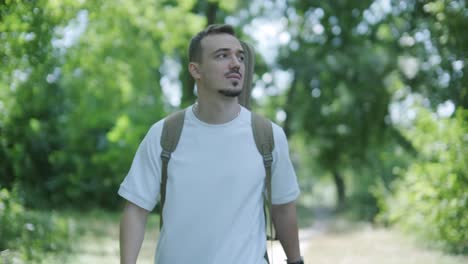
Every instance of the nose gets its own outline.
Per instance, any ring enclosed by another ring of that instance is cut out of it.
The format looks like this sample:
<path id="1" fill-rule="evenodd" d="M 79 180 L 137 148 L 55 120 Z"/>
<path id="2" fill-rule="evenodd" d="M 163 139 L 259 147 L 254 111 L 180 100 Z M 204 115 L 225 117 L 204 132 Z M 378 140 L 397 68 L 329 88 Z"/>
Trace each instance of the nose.
<path id="1" fill-rule="evenodd" d="M 237 56 L 232 56 L 231 62 L 230 64 L 231 68 L 240 68 L 242 62 L 240 60 Z"/>

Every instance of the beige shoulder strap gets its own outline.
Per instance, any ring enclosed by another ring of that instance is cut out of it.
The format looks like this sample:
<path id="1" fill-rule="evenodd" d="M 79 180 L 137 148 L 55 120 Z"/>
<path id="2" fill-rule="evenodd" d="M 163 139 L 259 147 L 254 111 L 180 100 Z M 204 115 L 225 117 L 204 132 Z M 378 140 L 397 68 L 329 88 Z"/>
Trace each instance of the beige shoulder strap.
<path id="1" fill-rule="evenodd" d="M 185 115 L 185 110 L 180 110 L 170 115 L 165 119 L 162 132 L 161 137 L 160 143 L 162 148 L 161 156 L 162 164 L 161 179 L 160 196 L 160 204 L 159 208 L 160 220 L 160 229 L 163 224 L 163 209 L 165 201 L 167 180 L 167 169 L 169 161 L 171 157 L 172 152 L 175 151 L 181 135 L 183 127 Z"/>
<path id="2" fill-rule="evenodd" d="M 266 222 L 269 222 L 270 235 L 267 235 L 269 240 L 276 240 L 275 236 L 272 221 L 271 215 L 272 211 L 272 174 L 271 169 L 273 161 L 273 157 L 272 153 L 274 149 L 274 140 L 272 124 L 269 120 L 257 114 L 252 112 L 252 126 L 254 137 L 255 142 L 258 150 L 262 156 L 264 164 L 266 174 L 265 181 L 266 190 L 265 203 L 266 210 L 265 212 Z"/>

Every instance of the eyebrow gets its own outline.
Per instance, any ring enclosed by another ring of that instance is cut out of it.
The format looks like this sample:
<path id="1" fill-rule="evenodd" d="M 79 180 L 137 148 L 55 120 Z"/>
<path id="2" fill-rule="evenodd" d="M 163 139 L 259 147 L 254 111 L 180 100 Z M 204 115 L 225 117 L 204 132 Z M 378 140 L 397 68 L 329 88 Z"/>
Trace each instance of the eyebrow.
<path id="1" fill-rule="evenodd" d="M 230 51 L 230 49 L 228 48 L 222 48 L 218 49 L 215 51 L 211 53 L 214 54 L 221 52 Z M 237 53 L 244 54 L 246 53 L 244 51 L 239 49 L 238 51 L 237 49 Z"/>

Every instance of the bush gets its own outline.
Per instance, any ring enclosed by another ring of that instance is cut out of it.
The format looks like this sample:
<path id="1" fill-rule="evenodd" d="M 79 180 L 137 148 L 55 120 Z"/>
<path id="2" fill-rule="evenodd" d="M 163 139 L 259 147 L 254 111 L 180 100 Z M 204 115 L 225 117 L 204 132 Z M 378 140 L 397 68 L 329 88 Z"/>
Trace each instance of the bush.
<path id="1" fill-rule="evenodd" d="M 58 253 L 70 250 L 71 238 L 73 231 L 70 221 L 53 213 L 30 211 L 24 208 L 20 199 L 14 190 L 11 192 L 6 189 L 0 189 L 0 251 L 5 253 L 0 258 L 2 260 L 9 259 L 8 263 L 13 263 L 15 259 L 26 262 L 39 262 L 44 257 L 45 253 Z"/>
<path id="2" fill-rule="evenodd" d="M 417 160 L 402 174 L 402 178 L 396 183 L 396 192 L 387 204 L 389 220 L 408 231 L 415 233 L 426 240 L 451 252 L 464 254 L 468 253 L 468 209 L 468 167 L 467 155 L 468 135 L 468 110 L 458 109 L 456 118 L 448 119 L 440 119 L 424 110 L 419 111 L 418 119 L 414 127 L 408 131 L 408 138 L 411 138 L 419 153 Z"/>

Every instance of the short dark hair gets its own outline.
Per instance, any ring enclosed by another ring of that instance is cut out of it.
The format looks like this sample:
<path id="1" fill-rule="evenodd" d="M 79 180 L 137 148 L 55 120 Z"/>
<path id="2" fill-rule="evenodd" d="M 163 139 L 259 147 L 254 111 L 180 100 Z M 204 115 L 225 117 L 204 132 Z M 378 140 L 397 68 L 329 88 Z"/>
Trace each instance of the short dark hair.
<path id="1" fill-rule="evenodd" d="M 234 29 L 231 25 L 225 24 L 211 24 L 192 38 L 189 47 L 189 62 L 201 62 L 202 55 L 202 51 L 201 42 L 203 38 L 209 35 L 219 34 L 223 34 L 223 33 L 232 35 L 232 36 L 236 37 Z"/>

